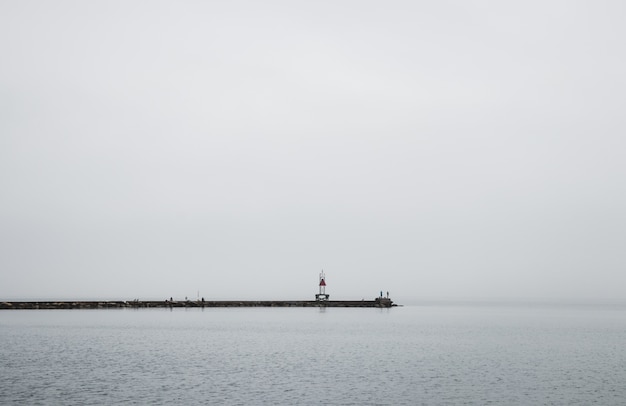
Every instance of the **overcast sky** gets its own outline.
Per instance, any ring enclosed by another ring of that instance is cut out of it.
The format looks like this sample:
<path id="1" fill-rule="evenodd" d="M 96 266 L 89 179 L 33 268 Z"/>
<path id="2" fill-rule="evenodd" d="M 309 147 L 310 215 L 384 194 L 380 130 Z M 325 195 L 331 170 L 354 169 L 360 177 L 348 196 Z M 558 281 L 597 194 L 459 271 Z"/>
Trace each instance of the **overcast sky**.
<path id="1" fill-rule="evenodd" d="M 123 299 L 203 296 L 208 299 L 313 299 L 320 270 L 326 271 L 331 299 L 370 299 L 384 289 L 399 303 L 425 299 L 516 299 L 621 300 L 626 286 L 626 5 L 621 1 L 184 1 L 0 1 L 0 299 L 88 298 Z"/>

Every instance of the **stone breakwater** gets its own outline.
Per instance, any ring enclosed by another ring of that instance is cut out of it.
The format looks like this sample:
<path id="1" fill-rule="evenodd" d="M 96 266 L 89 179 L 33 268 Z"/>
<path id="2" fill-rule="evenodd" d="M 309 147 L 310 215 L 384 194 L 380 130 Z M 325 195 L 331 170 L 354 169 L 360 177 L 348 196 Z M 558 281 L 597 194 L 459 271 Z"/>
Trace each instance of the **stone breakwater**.
<path id="1" fill-rule="evenodd" d="M 188 301 L 144 301 L 138 300 L 124 301 L 20 301 L 0 302 L 0 310 L 25 310 L 48 309 L 100 309 L 133 308 L 188 308 L 241 307 L 350 307 L 373 308 L 388 308 L 396 306 L 390 298 L 377 298 L 373 300 L 347 301 Z"/>

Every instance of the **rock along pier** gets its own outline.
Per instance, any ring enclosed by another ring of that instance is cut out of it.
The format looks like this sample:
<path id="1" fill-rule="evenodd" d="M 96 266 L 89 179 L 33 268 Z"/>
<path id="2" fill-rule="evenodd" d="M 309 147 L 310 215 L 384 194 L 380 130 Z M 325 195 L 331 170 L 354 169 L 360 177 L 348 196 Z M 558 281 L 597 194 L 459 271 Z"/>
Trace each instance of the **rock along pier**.
<path id="1" fill-rule="evenodd" d="M 373 308 L 388 308 L 396 306 L 391 299 L 381 297 L 370 300 L 346 301 L 342 300 L 334 301 L 329 300 L 291 301 L 276 301 L 272 300 L 248 301 L 231 300 L 227 301 L 206 301 L 198 300 L 192 301 L 188 300 L 182 301 L 167 300 L 163 301 L 145 301 L 141 300 L 123 301 L 20 301 L 0 302 L 0 310 L 72 309 L 111 309 L 134 308 L 213 308 L 236 307 L 328 307 Z"/>

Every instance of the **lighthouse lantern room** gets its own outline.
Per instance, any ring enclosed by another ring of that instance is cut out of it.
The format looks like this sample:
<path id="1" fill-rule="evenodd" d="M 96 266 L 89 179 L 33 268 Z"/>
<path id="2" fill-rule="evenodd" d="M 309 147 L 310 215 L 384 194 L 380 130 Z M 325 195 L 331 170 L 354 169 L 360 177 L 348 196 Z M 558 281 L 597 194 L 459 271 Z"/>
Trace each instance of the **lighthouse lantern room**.
<path id="1" fill-rule="evenodd" d="M 325 276 L 323 269 L 319 276 L 319 293 L 315 295 L 316 300 L 319 301 L 325 301 L 329 299 L 329 294 L 325 294 L 325 289 L 326 287 Z"/>

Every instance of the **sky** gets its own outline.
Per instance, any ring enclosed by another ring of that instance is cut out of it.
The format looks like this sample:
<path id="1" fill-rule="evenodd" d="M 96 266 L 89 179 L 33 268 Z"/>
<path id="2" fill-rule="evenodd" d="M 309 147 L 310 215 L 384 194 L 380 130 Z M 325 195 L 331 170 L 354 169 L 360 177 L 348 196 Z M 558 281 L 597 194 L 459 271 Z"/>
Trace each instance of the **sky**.
<path id="1" fill-rule="evenodd" d="M 136 1 L 0 0 L 0 299 L 157 299 L 168 298 L 313 300 L 322 268 L 331 299 L 371 299 L 384 290 L 399 304 L 422 300 L 625 300 L 626 270 L 626 3 L 619 1 L 273 1 Z"/>

